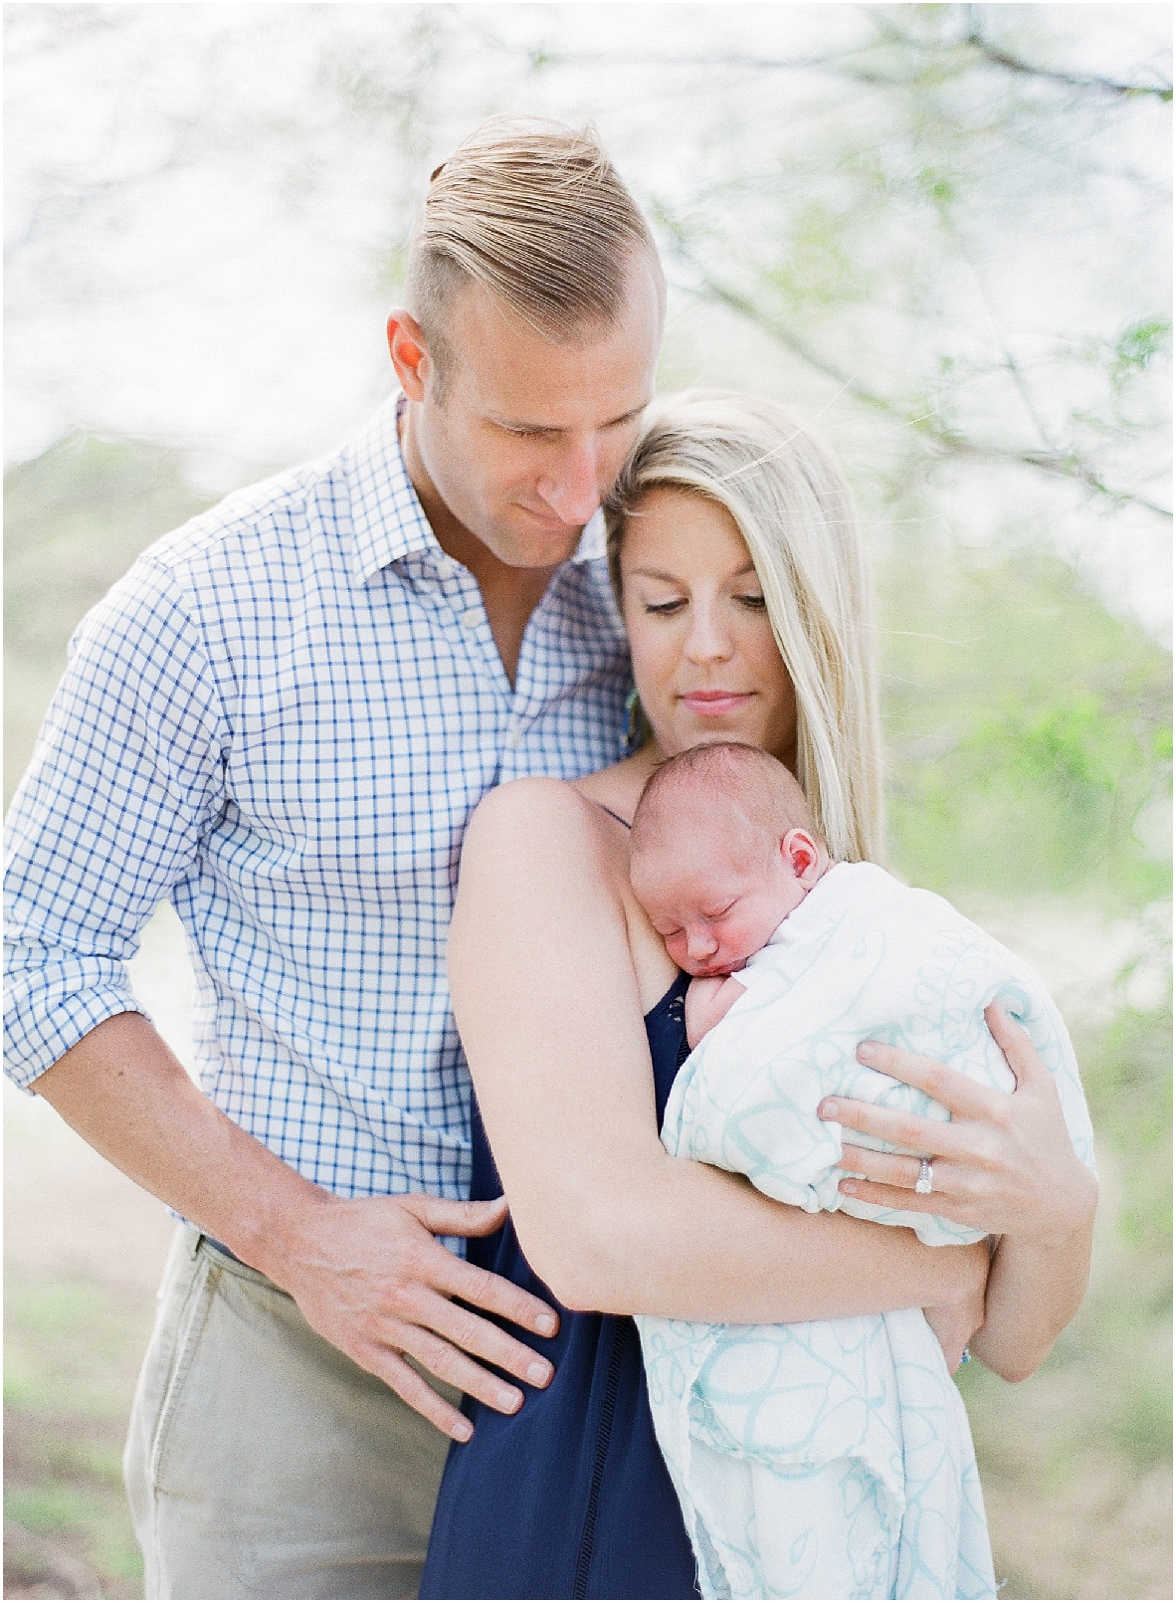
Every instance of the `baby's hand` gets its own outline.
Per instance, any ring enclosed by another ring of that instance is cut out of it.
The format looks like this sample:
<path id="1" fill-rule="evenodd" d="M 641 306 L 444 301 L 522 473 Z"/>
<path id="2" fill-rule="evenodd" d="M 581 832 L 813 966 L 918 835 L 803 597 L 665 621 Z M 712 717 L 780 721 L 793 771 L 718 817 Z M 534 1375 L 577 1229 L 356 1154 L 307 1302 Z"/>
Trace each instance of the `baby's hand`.
<path id="1" fill-rule="evenodd" d="M 688 1044 L 692 1051 L 710 1030 L 721 1020 L 746 987 L 734 976 L 717 976 L 707 978 L 697 977 L 691 980 L 685 999 L 685 1018 Z"/>

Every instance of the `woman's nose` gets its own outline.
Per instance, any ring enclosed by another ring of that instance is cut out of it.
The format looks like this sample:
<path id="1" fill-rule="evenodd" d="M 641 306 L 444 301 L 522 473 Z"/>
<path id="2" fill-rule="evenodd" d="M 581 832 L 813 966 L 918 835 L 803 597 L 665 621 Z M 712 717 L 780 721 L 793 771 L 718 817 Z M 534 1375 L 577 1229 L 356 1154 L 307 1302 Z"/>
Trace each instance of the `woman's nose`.
<path id="1" fill-rule="evenodd" d="M 684 647 L 685 654 L 693 662 L 702 663 L 726 660 L 733 655 L 733 644 L 730 631 L 722 617 L 718 606 L 707 601 L 694 597 L 690 611 L 690 624 Z"/>

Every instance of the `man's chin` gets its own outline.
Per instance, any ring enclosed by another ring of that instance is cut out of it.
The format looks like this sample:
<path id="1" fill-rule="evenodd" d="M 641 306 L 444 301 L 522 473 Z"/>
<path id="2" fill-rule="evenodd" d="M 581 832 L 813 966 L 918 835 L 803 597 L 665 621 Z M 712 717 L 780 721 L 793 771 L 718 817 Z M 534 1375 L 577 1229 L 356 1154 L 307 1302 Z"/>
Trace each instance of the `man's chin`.
<path id="1" fill-rule="evenodd" d="M 536 529 L 497 529 L 487 532 L 482 541 L 505 566 L 526 569 L 553 568 L 568 560 L 575 554 L 583 530 L 554 524 L 550 530 Z"/>

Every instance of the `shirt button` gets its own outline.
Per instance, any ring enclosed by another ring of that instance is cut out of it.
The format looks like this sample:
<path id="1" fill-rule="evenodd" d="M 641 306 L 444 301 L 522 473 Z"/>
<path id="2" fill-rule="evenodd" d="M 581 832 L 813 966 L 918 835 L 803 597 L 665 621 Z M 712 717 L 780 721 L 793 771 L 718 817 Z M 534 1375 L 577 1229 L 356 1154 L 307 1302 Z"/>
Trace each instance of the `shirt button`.
<path id="1" fill-rule="evenodd" d="M 514 728 L 508 734 L 506 738 L 506 745 L 511 749 L 516 749 L 521 745 L 523 737 L 522 731 L 518 728 Z"/>
<path id="2" fill-rule="evenodd" d="M 481 621 L 481 612 L 477 609 L 470 609 L 461 615 L 460 621 L 465 628 L 471 630 L 477 628 Z"/>

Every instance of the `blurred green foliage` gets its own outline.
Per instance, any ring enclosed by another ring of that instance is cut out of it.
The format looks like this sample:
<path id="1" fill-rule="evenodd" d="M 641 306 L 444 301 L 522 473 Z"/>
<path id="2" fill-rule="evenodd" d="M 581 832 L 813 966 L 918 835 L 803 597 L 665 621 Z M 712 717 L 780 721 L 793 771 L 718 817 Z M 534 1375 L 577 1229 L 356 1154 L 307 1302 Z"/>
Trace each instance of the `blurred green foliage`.
<path id="1" fill-rule="evenodd" d="M 1112 616 L 1062 559 L 1025 547 L 986 552 L 919 541 L 912 550 L 897 546 L 879 572 L 892 851 L 905 876 L 950 897 L 979 891 L 1016 899 L 1043 894 L 1085 896 L 1109 910 L 1137 907 L 1168 894 L 1169 870 L 1146 826 L 1145 812 L 1170 790 L 1170 657 L 1134 620 Z"/>
<path id="2" fill-rule="evenodd" d="M 1164 1257 L 1170 1252 L 1172 1234 L 1171 1151 L 1172 1079 L 1172 1007 L 1170 994 L 1163 1004 L 1147 1011 L 1126 1005 L 1118 1012 L 1087 1061 L 1086 1086 L 1093 1121 L 1103 1140 L 1117 1151 L 1131 1156 L 1122 1176 L 1122 1196 L 1115 1223 L 1125 1248 L 1158 1266 L 1162 1274 Z M 1170 1277 L 1158 1287 L 1138 1287 L 1160 1313 L 1171 1308 Z"/>
<path id="3" fill-rule="evenodd" d="M 38 728 L 53 689 L 64 668 L 68 641 L 78 622 L 151 541 L 209 505 L 188 485 L 178 453 L 142 442 L 104 439 L 77 431 L 34 460 L 14 466 L 5 475 L 5 562 L 4 649 L 5 686 L 4 795 L 6 804 L 29 759 Z"/>

